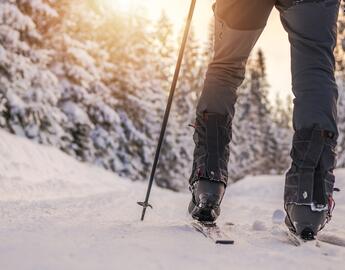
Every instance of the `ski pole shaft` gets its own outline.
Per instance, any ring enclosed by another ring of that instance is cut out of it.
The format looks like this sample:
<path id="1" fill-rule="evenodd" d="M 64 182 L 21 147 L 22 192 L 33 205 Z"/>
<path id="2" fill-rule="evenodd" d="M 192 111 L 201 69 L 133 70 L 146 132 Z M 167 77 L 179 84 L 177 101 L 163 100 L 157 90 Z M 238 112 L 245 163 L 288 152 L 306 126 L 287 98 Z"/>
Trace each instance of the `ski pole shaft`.
<path id="1" fill-rule="evenodd" d="M 153 207 L 149 204 L 149 200 L 156 170 L 159 159 L 161 149 L 163 142 L 166 129 L 168 122 L 172 104 L 175 91 L 180 71 L 184 53 L 192 20 L 196 3 L 196 0 L 192 0 L 191 3 L 184 32 L 181 46 L 179 52 L 179 54 L 176 66 L 172 83 L 168 100 L 165 112 L 160 134 L 156 150 L 153 164 L 151 172 L 147 191 L 146 196 L 144 202 L 138 202 L 139 205 L 143 207 L 141 221 L 143 221 L 145 217 L 147 207 Z"/>

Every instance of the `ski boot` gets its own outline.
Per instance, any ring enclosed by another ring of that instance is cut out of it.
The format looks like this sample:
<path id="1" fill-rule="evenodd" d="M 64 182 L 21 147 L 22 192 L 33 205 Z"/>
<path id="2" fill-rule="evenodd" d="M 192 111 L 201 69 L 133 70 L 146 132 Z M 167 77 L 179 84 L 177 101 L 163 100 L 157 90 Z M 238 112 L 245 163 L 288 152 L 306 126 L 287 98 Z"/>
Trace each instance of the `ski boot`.
<path id="1" fill-rule="evenodd" d="M 336 136 L 334 133 L 322 130 L 317 125 L 312 129 L 304 129 L 296 132 L 293 141 L 293 147 L 291 152 L 291 156 L 293 161 L 290 170 L 287 172 L 284 196 L 286 216 L 285 223 L 290 231 L 304 240 L 313 240 L 317 236 L 318 232 L 324 228 L 326 224 L 330 221 L 335 204 L 333 198 L 333 191 L 335 179 L 333 172 L 335 166 L 336 156 L 335 152 L 336 142 Z"/>
<path id="2" fill-rule="evenodd" d="M 231 116 L 214 113 L 209 113 L 205 112 L 197 115 L 194 137 L 195 146 L 193 167 L 192 174 L 189 181 L 192 194 L 192 199 L 188 209 L 193 218 L 200 221 L 214 222 L 220 214 L 220 206 L 226 187 L 228 179 L 228 174 L 227 167 L 229 159 L 229 144 L 231 140 Z"/>
<path id="3" fill-rule="evenodd" d="M 284 206 L 287 213 L 285 223 L 289 230 L 296 235 L 301 237 L 305 241 L 314 240 L 318 232 L 323 229 L 325 225 L 329 222 L 330 217 L 328 208 L 326 209 L 321 208 L 321 209 L 314 208 L 315 206 L 291 204 Z"/>
<path id="4" fill-rule="evenodd" d="M 221 182 L 212 181 L 205 179 L 200 179 L 199 181 L 195 182 L 191 188 L 192 195 L 192 199 L 189 205 L 188 210 L 192 217 L 197 220 L 203 222 L 213 222 L 217 219 L 220 214 L 220 205 L 225 192 L 225 184 Z"/>

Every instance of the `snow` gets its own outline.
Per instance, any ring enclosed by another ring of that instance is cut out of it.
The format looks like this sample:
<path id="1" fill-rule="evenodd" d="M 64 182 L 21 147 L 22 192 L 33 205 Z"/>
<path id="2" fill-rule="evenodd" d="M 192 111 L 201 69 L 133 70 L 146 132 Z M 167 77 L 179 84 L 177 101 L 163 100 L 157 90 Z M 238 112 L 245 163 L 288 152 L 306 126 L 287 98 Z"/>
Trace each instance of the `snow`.
<path id="1" fill-rule="evenodd" d="M 283 176 L 272 176 L 248 177 L 232 186 L 223 201 L 222 215 L 219 221 L 219 226 L 230 222 L 236 225 L 223 227 L 235 241 L 235 246 L 217 246 L 190 227 L 186 209 L 190 196 L 188 193 L 176 193 L 155 187 L 152 193 L 153 210 L 149 210 L 144 224 L 139 221 L 140 209 L 135 202 L 143 198 L 147 187 L 142 183 L 134 183 L 102 169 L 79 162 L 54 148 L 40 145 L 22 138 L 0 131 L 0 269 L 12 270 L 41 269 L 62 269 L 66 270 L 111 269 L 199 269 L 294 269 L 303 267 L 305 269 L 342 269 L 345 262 L 345 252 L 344 248 L 322 243 L 320 249 L 314 245 L 295 247 L 287 243 L 279 227 L 284 217 L 282 213 Z M 337 203 L 333 220 L 324 233 L 345 237 L 345 196 L 338 192 L 335 196 Z M 345 170 L 338 170 L 337 175 L 337 187 L 345 190 Z"/>
<path id="2" fill-rule="evenodd" d="M 73 102 L 69 101 L 67 101 L 61 106 L 63 111 L 70 119 L 73 123 L 78 124 L 92 125 L 92 124 L 86 112 L 77 104 Z"/>

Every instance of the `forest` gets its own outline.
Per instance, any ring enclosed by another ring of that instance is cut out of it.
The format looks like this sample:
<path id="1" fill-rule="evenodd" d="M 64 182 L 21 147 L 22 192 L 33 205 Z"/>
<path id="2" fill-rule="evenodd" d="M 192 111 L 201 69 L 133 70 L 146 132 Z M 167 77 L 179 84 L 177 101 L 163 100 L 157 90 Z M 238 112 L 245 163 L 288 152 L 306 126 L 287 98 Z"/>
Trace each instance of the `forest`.
<path id="1" fill-rule="evenodd" d="M 148 178 L 168 96 L 178 49 L 182 33 L 176 36 L 168 16 L 164 12 L 158 21 L 152 21 L 139 14 L 134 16 L 107 10 L 98 5 L 96 0 L 81 1 L 77 0 L 0 0 L 0 128 L 45 145 L 52 145 L 79 160 L 99 166 L 135 181 L 144 181 Z M 233 127 L 233 140 L 231 146 L 229 174 L 232 181 L 237 181 L 248 175 L 281 174 L 288 169 L 290 161 L 289 154 L 293 128 L 292 121 L 293 101 L 292 97 L 286 100 L 278 97 L 273 101 L 268 98 L 270 87 L 266 72 L 265 52 L 258 50 L 252 54 L 248 64 L 245 81 L 238 91 L 238 99 Z M 209 41 L 200 44 L 192 28 L 188 42 L 155 182 L 160 186 L 176 191 L 185 190 L 191 172 L 193 149 L 193 125 L 197 100 L 202 90 L 205 73 L 212 58 L 213 36 L 213 21 L 209 21 Z M 337 80 L 339 87 L 339 126 L 338 167 L 345 167 L 345 18 L 342 12 L 339 17 L 338 44 L 336 49 L 337 69 Z"/>

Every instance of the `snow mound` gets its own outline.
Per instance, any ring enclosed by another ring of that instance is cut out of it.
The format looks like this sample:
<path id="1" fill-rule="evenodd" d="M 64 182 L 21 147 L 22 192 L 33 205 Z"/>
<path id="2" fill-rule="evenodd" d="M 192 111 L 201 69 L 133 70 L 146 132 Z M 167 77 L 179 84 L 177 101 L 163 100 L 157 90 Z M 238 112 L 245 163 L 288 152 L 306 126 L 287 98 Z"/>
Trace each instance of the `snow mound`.
<path id="1" fill-rule="evenodd" d="M 192 228 L 185 210 L 191 196 L 187 193 L 175 193 L 155 187 L 152 193 L 153 210 L 148 210 L 147 217 L 144 223 L 139 221 L 141 208 L 136 205 L 136 201 L 144 198 L 147 184 L 134 183 L 96 167 L 81 163 L 55 149 L 36 144 L 30 141 L 0 131 L 0 269 L 13 270 L 22 269 L 82 270 L 97 269 L 108 270 L 119 269 L 123 270 L 142 269 L 156 270 L 183 269 L 195 270 L 212 269 L 297 269 L 302 267 L 306 269 L 343 269 L 345 254 L 344 248 L 321 242 L 320 248 L 313 245 L 295 247 L 288 243 L 283 228 L 284 213 L 282 209 L 283 176 L 271 176 L 249 177 L 231 186 L 223 201 L 221 218 L 218 223 L 235 241 L 234 246 L 217 246 Z M 333 221 L 320 236 L 327 240 L 333 239 L 341 244 L 345 236 L 345 199 L 342 193 L 335 194 L 337 204 Z M 345 171 L 341 170 L 337 172 L 337 187 L 345 190 Z"/>
<path id="2" fill-rule="evenodd" d="M 82 197 L 94 194 L 102 193 L 118 189 L 124 189 L 129 183 L 113 174 L 97 167 L 79 162 L 55 148 L 39 145 L 24 138 L 14 136 L 4 131 L 0 131 L 0 197 L 2 201 L 31 200 L 59 199 L 73 197 Z M 120 181 L 122 182 L 116 186 L 113 185 Z"/>

